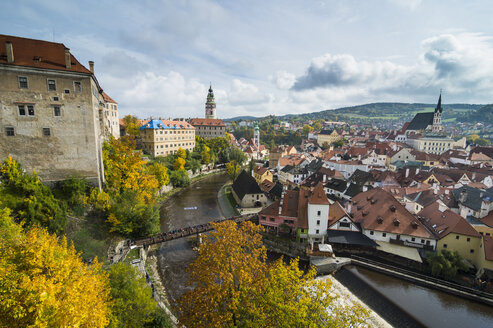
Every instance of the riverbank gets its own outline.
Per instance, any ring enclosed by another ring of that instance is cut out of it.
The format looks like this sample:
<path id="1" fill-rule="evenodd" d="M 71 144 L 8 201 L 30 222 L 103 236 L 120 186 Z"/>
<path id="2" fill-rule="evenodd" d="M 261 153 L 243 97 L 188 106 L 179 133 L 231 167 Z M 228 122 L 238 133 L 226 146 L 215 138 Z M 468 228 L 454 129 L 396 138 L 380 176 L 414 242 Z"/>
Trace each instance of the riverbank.
<path id="1" fill-rule="evenodd" d="M 329 279 L 332 283 L 331 290 L 330 292 L 335 294 L 339 296 L 335 301 L 339 306 L 344 307 L 360 306 L 365 309 L 369 312 L 369 317 L 366 323 L 368 327 L 385 328 L 392 328 L 393 326 L 391 325 L 379 315 L 374 311 L 365 303 L 357 297 L 348 289 L 334 277 L 330 275 L 319 277 L 315 279 Z"/>

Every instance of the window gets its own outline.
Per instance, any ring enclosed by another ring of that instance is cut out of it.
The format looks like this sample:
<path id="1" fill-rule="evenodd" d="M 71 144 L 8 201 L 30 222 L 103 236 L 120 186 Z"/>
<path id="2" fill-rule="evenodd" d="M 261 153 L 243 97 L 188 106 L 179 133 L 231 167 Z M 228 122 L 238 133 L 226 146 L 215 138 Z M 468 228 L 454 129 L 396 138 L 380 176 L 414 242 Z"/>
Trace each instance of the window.
<path id="1" fill-rule="evenodd" d="M 411 240 L 413 242 L 416 240 L 414 239 L 416 238 L 412 237 Z"/>
<path id="2" fill-rule="evenodd" d="M 470 242 L 470 238 L 467 238 L 467 242 Z"/>
<path id="3" fill-rule="evenodd" d="M 70 94 L 70 90 L 69 89 L 65 89 L 64 92 L 66 94 Z"/>
<path id="4" fill-rule="evenodd" d="M 447 248 L 447 244 L 445 244 L 444 243 L 443 248 Z"/>
<path id="5" fill-rule="evenodd" d="M 270 220 L 272 222 L 276 221 L 275 220 L 275 218 L 271 217 Z"/>
<path id="6" fill-rule="evenodd" d="M 317 216 L 320 216 L 321 215 L 321 211 L 317 211 Z"/>
<path id="7" fill-rule="evenodd" d="M 53 108 L 54 112 L 54 116 L 57 117 L 61 116 L 61 110 L 60 106 L 54 106 Z"/>
<path id="8" fill-rule="evenodd" d="M 6 136 L 13 136 L 15 135 L 14 128 L 15 127 L 6 127 L 5 130 Z"/>
<path id="9" fill-rule="evenodd" d="M 320 220 L 317 220 L 316 223 L 318 225 L 320 225 Z"/>
<path id="10" fill-rule="evenodd" d="M 317 234 L 319 234 L 319 230 L 317 228 L 316 233 Z"/>
<path id="11" fill-rule="evenodd" d="M 370 235 L 374 235 L 374 231 L 370 231 Z"/>
<path id="12" fill-rule="evenodd" d="M 459 240 L 459 236 L 456 236 L 456 240 Z"/>
<path id="13" fill-rule="evenodd" d="M 80 81 L 74 81 L 74 93 L 82 93 L 82 86 Z"/>
<path id="14" fill-rule="evenodd" d="M 18 77 L 19 87 L 20 88 L 22 88 L 27 89 L 28 87 L 28 81 L 27 77 Z"/>
<path id="15" fill-rule="evenodd" d="M 384 231 L 382 234 L 383 237 L 386 237 L 386 233 Z"/>
<path id="16" fill-rule="evenodd" d="M 339 225 L 340 227 L 345 228 L 350 228 L 350 223 L 348 222 L 340 222 Z"/>
<path id="17" fill-rule="evenodd" d="M 56 91 L 56 81 L 53 79 L 48 79 L 47 81 L 48 91 Z"/>
<path id="18" fill-rule="evenodd" d="M 474 249 L 470 249 L 470 253 L 474 253 Z"/>
<path id="19" fill-rule="evenodd" d="M 32 105 L 28 105 L 27 107 L 28 111 L 28 115 L 30 116 L 34 116 L 35 114 L 34 110 L 34 106 Z"/>
<path id="20" fill-rule="evenodd" d="M 265 218 L 267 217 L 263 216 L 260 218 L 265 221 L 267 219 Z"/>
<path id="21" fill-rule="evenodd" d="M 25 116 L 26 114 L 25 106 L 23 105 L 19 105 L 18 107 L 19 111 L 19 115 L 21 116 Z"/>
<path id="22" fill-rule="evenodd" d="M 44 136 L 50 136 L 51 134 L 50 128 L 44 128 L 42 129 L 43 135 Z"/>

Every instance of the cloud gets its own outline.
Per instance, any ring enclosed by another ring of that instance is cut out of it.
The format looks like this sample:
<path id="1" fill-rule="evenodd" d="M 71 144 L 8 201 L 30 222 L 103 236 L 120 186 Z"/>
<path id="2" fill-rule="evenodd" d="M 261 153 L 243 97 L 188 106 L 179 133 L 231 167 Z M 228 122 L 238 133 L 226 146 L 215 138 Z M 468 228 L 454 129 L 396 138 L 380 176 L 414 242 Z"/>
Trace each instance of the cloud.
<path id="1" fill-rule="evenodd" d="M 292 98 L 296 100 L 308 98 L 305 93 L 316 99 L 331 97 L 336 100 L 375 99 L 382 101 L 390 96 L 397 99 L 411 95 L 415 95 L 415 101 L 426 101 L 430 95 L 435 94 L 442 88 L 446 91 L 462 101 L 481 102 L 490 102 L 493 95 L 493 47 L 490 37 L 480 34 L 463 33 L 458 35 L 445 34 L 425 39 L 421 44 L 421 52 L 414 65 L 402 65 L 387 61 L 361 61 L 348 54 L 337 55 L 327 54 L 313 59 L 303 75 L 299 76 L 291 88 Z M 473 94 L 482 96 L 473 99 Z"/>
<path id="2" fill-rule="evenodd" d="M 253 84 L 243 82 L 238 79 L 233 79 L 230 92 L 228 98 L 229 104 L 234 105 L 253 105 L 263 103 L 269 101 L 269 97 L 265 94 L 260 91 L 258 87 Z"/>
<path id="3" fill-rule="evenodd" d="M 290 89 L 294 84 L 296 80 L 296 76 L 286 71 L 279 71 L 277 72 L 276 72 L 275 76 L 270 76 L 269 79 L 274 82 L 279 89 L 284 90 Z"/>
<path id="4" fill-rule="evenodd" d="M 412 10 L 414 10 L 420 6 L 422 2 L 422 0 L 388 0 L 389 2 L 398 6 L 406 8 Z"/>

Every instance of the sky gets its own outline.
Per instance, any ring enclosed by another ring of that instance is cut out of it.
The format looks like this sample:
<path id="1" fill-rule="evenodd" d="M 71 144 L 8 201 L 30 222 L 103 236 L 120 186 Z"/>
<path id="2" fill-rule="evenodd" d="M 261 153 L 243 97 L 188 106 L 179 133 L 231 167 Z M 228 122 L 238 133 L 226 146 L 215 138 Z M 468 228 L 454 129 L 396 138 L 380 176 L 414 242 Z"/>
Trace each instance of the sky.
<path id="1" fill-rule="evenodd" d="M 218 119 L 245 115 L 258 116 L 305 113 L 375 102 L 413 102 L 436 103 L 441 89 L 443 103 L 493 104 L 493 4 L 491 0 L 477 1 L 435 0 L 363 0 L 359 1 L 261 0 L 137 0 L 78 0 L 2 0 L 0 15 L 0 33 L 63 43 L 85 67 L 90 60 L 95 61 L 95 74 L 103 89 L 119 103 L 120 117 L 132 113 L 140 118 L 159 117 L 204 117 L 207 91 L 211 83 L 215 94 Z"/>

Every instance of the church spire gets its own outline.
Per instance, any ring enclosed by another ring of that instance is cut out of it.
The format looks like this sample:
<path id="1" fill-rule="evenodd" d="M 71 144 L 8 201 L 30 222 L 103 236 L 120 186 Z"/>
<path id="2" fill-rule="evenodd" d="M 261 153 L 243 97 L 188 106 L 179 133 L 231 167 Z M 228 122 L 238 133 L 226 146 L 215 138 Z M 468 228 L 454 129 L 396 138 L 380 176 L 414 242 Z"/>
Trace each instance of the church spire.
<path id="1" fill-rule="evenodd" d="M 439 111 L 441 114 L 443 110 L 441 104 L 441 92 L 442 92 L 440 89 L 440 94 L 439 99 L 437 105 L 436 109 L 435 107 L 435 112 Z"/>

